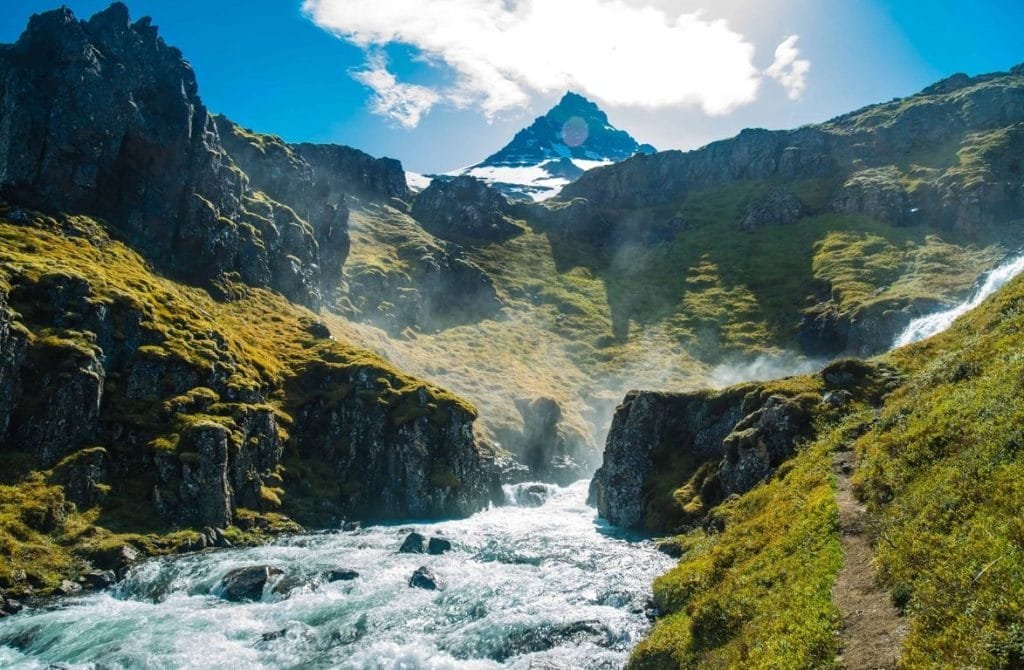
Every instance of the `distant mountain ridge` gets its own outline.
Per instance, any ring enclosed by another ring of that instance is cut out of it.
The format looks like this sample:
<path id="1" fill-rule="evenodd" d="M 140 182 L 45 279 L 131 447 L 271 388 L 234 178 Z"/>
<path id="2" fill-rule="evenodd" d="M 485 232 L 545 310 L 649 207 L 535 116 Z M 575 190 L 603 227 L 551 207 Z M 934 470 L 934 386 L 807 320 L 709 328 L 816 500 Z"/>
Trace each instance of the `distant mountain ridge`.
<path id="1" fill-rule="evenodd" d="M 578 178 L 588 169 L 621 161 L 638 153 L 650 154 L 656 151 L 652 145 L 639 143 L 628 133 L 611 125 L 606 114 L 593 102 L 575 92 L 567 92 L 555 107 L 516 134 L 508 144 L 479 163 L 449 174 L 474 176 L 490 184 L 511 198 L 538 201 L 554 196 L 562 187 Z"/>

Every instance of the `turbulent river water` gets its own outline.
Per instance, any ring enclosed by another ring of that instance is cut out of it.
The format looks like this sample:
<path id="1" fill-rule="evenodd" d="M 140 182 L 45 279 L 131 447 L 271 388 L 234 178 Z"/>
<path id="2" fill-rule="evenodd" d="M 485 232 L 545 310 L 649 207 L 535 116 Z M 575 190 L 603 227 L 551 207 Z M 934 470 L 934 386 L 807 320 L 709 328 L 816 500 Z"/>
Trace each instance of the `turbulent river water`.
<path id="1" fill-rule="evenodd" d="M 212 551 L 146 561 L 136 567 L 113 590 L 69 599 L 0 622 L 0 668 L 45 668 L 249 668 L 621 668 L 632 647 L 649 628 L 650 581 L 675 563 L 649 542 L 606 526 L 585 503 L 587 482 L 565 487 L 522 484 L 505 488 L 509 505 L 489 509 L 464 520 L 373 526 L 354 531 L 295 535 L 263 547 Z M 232 569 L 257 565 L 275 566 L 285 573 L 270 580 L 258 602 L 232 603 L 217 596 L 219 581 Z M 454 550 L 442 555 L 396 553 L 411 530 L 451 540 Z M 425 565 L 444 583 L 442 591 L 409 587 L 410 575 Z M 352 581 L 326 582 L 321 575 L 339 567 L 359 572 Z"/>

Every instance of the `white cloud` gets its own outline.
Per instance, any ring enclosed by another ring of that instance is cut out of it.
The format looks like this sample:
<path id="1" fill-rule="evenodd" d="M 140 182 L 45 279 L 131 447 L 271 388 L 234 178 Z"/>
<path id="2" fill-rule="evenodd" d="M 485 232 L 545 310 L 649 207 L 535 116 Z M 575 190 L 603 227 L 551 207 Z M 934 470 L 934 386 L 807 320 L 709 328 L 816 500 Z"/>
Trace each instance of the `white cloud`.
<path id="1" fill-rule="evenodd" d="M 800 53 L 796 46 L 798 35 L 790 35 L 776 48 L 774 63 L 764 72 L 769 76 L 777 80 L 785 89 L 790 99 L 796 100 L 800 98 L 806 88 L 806 77 L 811 65 L 810 61 L 799 58 Z"/>
<path id="2" fill-rule="evenodd" d="M 387 68 L 386 58 L 380 53 L 370 53 L 365 69 L 353 71 L 353 78 L 375 91 L 370 103 L 371 109 L 376 113 L 393 119 L 406 128 L 415 128 L 419 123 L 423 115 L 440 100 L 440 94 L 427 87 L 397 82 L 396 78 Z"/>
<path id="3" fill-rule="evenodd" d="M 391 94 L 401 101 L 416 100 L 401 117 L 410 128 L 419 114 L 442 99 L 461 107 L 477 106 L 490 118 L 499 111 L 526 105 L 532 93 L 558 93 L 571 88 L 607 104 L 651 108 L 697 106 L 710 115 L 722 115 L 755 100 L 764 76 L 777 77 L 789 91 L 802 86 L 808 63 L 798 59 L 793 37 L 781 44 L 771 71 L 762 73 L 753 63 L 755 46 L 721 20 L 708 19 L 703 13 L 668 14 L 650 5 L 627 4 L 624 0 L 430 0 L 304 0 L 303 11 L 319 26 L 368 51 L 394 42 L 414 47 L 430 59 L 445 63 L 455 73 L 455 83 L 431 100 L 423 86 L 408 88 L 371 60 L 359 81 L 378 80 L 376 107 L 395 117 Z"/>

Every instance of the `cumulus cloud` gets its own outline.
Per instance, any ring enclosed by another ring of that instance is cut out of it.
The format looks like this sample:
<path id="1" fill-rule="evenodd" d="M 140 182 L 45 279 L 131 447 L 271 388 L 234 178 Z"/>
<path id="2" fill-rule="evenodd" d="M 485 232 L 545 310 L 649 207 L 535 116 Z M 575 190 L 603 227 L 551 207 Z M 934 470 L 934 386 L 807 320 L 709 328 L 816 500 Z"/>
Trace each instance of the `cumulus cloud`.
<path id="1" fill-rule="evenodd" d="M 459 107 L 477 106 L 490 118 L 500 111 L 525 105 L 533 94 L 577 90 L 607 104 L 653 108 L 696 106 L 711 116 L 725 114 L 756 99 L 765 74 L 779 80 L 791 94 L 801 91 L 809 62 L 799 59 L 793 36 L 776 50 L 776 61 L 765 73 L 754 66 L 755 45 L 722 20 L 709 19 L 702 13 L 667 14 L 654 6 L 611 0 L 432 0 L 428 5 L 419 0 L 304 0 L 303 10 L 316 24 L 371 53 L 369 64 L 356 75 L 375 90 L 374 108 L 412 127 L 421 114 L 442 99 Z M 373 55 L 375 50 L 389 44 L 411 45 L 426 57 L 450 67 L 455 81 L 442 91 L 399 83 Z"/>
<path id="2" fill-rule="evenodd" d="M 402 83 L 388 70 L 385 56 L 380 53 L 371 53 L 368 58 L 366 68 L 351 72 L 355 79 L 372 89 L 374 93 L 370 103 L 372 110 L 376 113 L 393 119 L 406 128 L 415 128 L 419 123 L 422 116 L 442 98 L 438 93 L 427 87 Z"/>
<path id="3" fill-rule="evenodd" d="M 777 80 L 785 89 L 790 99 L 796 100 L 801 97 L 806 87 L 806 77 L 810 69 L 811 64 L 808 60 L 799 58 L 800 53 L 796 46 L 798 35 L 790 35 L 776 48 L 774 62 L 766 71 L 767 75 Z"/>

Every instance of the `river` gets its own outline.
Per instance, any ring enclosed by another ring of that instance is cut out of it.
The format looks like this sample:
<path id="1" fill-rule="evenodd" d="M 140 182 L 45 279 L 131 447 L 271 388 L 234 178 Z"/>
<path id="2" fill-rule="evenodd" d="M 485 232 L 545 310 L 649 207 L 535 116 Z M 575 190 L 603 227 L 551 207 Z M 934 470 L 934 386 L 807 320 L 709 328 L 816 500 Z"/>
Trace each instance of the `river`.
<path id="1" fill-rule="evenodd" d="M 650 628 L 648 605 L 652 579 L 675 564 L 645 539 L 631 536 L 604 523 L 586 503 L 586 481 L 566 487 L 522 484 L 505 488 L 508 503 L 460 520 L 372 526 L 354 531 L 294 535 L 262 547 L 219 550 L 149 560 L 136 566 L 113 590 L 60 600 L 52 606 L 0 621 L 0 668 L 181 668 L 430 668 L 621 668 L 630 650 Z M 259 602 L 231 603 L 217 596 L 220 579 L 234 568 L 269 565 L 284 571 L 268 583 Z M 396 553 L 411 530 L 451 540 L 454 550 L 442 555 Z M 443 590 L 430 591 L 408 586 L 411 574 L 425 565 L 443 582 Z M 360 573 L 350 581 L 326 582 L 320 575 L 339 567 Z"/>

